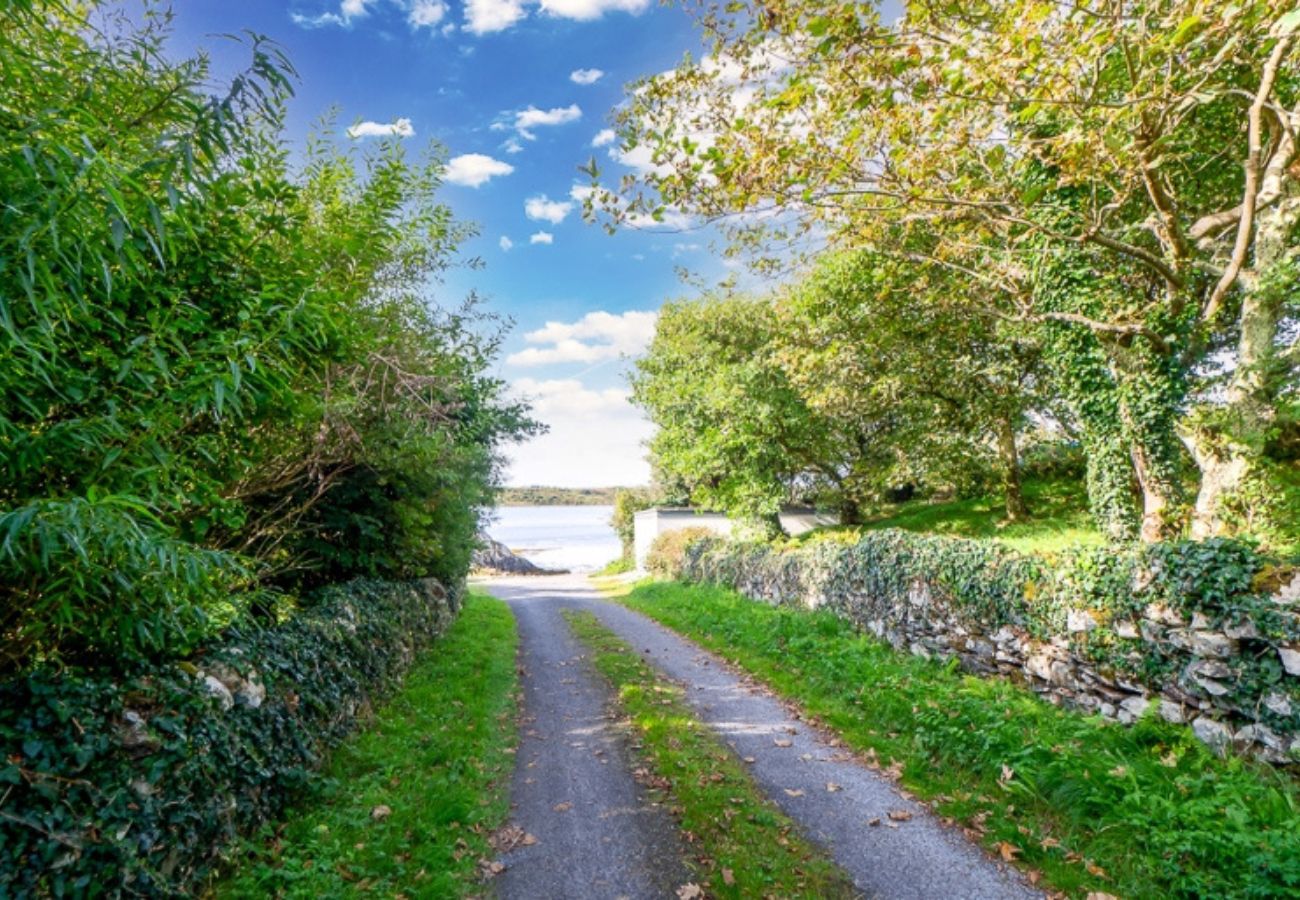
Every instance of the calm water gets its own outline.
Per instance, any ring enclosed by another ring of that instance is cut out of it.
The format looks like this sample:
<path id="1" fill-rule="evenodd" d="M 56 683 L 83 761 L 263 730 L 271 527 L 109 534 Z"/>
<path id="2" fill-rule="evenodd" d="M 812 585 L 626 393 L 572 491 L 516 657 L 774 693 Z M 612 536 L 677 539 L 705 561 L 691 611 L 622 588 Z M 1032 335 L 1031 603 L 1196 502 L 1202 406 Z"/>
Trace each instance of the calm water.
<path id="1" fill-rule="evenodd" d="M 569 569 L 576 572 L 589 571 L 602 567 L 619 556 L 621 549 L 618 537 L 609 524 L 613 506 L 512 506 L 495 509 L 493 520 L 486 526 L 488 534 L 539 566 Z"/>

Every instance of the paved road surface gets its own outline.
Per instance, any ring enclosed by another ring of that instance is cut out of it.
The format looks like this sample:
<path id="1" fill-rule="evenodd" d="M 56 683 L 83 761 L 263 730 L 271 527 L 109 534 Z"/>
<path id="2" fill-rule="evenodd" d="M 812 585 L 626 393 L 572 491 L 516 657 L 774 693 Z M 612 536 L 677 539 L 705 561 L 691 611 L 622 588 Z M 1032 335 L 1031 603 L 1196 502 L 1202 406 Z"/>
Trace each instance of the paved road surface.
<path id="1" fill-rule="evenodd" d="M 722 661 L 642 615 L 605 600 L 580 576 L 493 579 L 486 587 L 508 602 L 518 619 L 525 670 L 525 723 L 513 796 L 517 822 L 540 839 L 538 844 L 510 855 L 501 886 L 505 898 L 593 897 L 674 897 L 675 887 L 687 879 L 672 825 L 661 810 L 646 808 L 627 772 L 628 758 L 602 717 L 609 691 L 585 662 L 559 611 L 566 608 L 590 611 L 661 671 L 687 688 L 686 697 L 698 715 L 742 756 L 755 760 L 749 768 L 762 789 L 848 872 L 865 896 L 888 898 L 1025 898 L 1042 896 L 1014 869 L 992 860 L 955 830 L 942 826 L 927 809 L 901 796 L 889 780 L 836 747 L 833 738 L 792 717 L 780 702 L 739 676 Z M 585 813 L 557 821 L 552 805 L 573 799 L 580 796 Z M 909 811 L 913 818 L 887 826 L 889 811 Z M 603 873 L 598 881 L 573 877 L 578 873 Z M 590 810 L 606 810 L 608 821 L 591 816 Z M 592 747 L 596 741 L 605 752 L 595 758 Z"/>

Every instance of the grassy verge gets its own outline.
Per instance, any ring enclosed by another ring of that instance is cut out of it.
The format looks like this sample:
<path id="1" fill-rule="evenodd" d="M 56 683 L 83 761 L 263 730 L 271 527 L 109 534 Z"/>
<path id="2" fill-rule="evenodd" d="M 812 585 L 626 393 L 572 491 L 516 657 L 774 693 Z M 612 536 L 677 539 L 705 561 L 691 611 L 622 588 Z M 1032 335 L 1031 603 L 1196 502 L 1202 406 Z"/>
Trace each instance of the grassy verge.
<path id="1" fill-rule="evenodd" d="M 739 664 L 840 734 L 848 744 L 887 765 L 902 766 L 902 783 L 1004 858 L 1015 860 L 1048 885 L 1078 897 L 1095 890 L 1125 897 L 1300 897 L 1300 790 L 1291 778 L 1250 761 L 1214 757 L 1186 729 L 1148 718 L 1130 729 L 1059 709 L 1006 681 L 965 676 L 956 667 L 897 653 L 833 615 L 767 607 L 719 587 L 643 582 L 621 601 Z"/>
<path id="2" fill-rule="evenodd" d="M 693 717 L 679 689 L 661 680 L 633 650 L 587 613 L 565 613 L 576 635 L 593 650 L 595 667 L 610 681 L 641 740 L 640 753 L 654 774 L 647 782 L 666 791 L 685 832 L 694 837 L 694 866 L 711 897 L 854 897 L 846 876 L 797 833 L 794 824 L 762 794 L 739 760 Z"/>
<path id="3" fill-rule="evenodd" d="M 1024 492 L 1033 517 L 1024 523 L 1006 524 L 1003 499 L 1000 494 L 947 502 L 915 500 L 883 507 L 877 515 L 861 526 L 830 529 L 836 531 L 862 531 L 892 528 L 951 536 L 994 539 L 1020 552 L 1050 553 L 1078 544 L 1100 544 L 1103 540 L 1088 512 L 1086 495 L 1081 484 L 1069 481 L 1036 479 L 1025 482 Z"/>
<path id="4" fill-rule="evenodd" d="M 455 897 L 479 891 L 477 861 L 493 856 L 487 839 L 509 811 L 506 791 L 514 757 L 516 694 L 516 636 L 513 618 L 503 602 L 474 592 L 451 629 L 412 670 L 401 692 L 378 713 L 371 727 L 339 748 L 314 788 L 280 823 L 247 843 L 235 871 L 214 889 L 217 897 L 330 896 L 368 892 L 381 896 Z"/>

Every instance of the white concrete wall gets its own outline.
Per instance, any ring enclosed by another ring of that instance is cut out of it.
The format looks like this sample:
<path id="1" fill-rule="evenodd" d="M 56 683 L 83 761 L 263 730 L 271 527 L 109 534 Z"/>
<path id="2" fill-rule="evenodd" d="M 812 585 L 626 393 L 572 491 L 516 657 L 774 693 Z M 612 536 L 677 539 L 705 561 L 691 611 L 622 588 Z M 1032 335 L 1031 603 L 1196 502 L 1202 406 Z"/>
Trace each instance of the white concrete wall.
<path id="1" fill-rule="evenodd" d="M 713 513 L 702 513 L 689 509 L 667 508 L 669 509 L 653 508 L 635 513 L 635 536 L 634 541 L 636 566 L 638 570 L 644 570 L 647 555 L 655 538 L 662 534 L 687 528 L 706 528 L 726 537 L 731 534 L 733 523 L 724 515 Z"/>
<path id="2" fill-rule="evenodd" d="M 687 528 L 706 528 L 722 536 L 730 536 L 735 526 L 734 522 L 722 514 L 698 512 L 688 508 L 653 508 L 637 512 L 634 516 L 634 555 L 637 569 L 643 571 L 650 548 L 655 538 L 662 534 Z M 838 524 L 838 516 L 808 510 L 792 509 L 781 512 L 780 517 L 781 525 L 789 535 L 799 535 L 817 527 Z"/>

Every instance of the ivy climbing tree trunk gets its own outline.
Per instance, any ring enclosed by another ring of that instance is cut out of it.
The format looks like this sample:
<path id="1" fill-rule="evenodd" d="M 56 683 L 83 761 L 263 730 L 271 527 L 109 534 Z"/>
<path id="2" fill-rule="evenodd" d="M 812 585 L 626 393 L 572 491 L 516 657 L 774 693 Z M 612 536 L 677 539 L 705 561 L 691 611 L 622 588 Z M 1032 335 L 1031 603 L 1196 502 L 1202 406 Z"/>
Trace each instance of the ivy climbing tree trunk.
<path id="1" fill-rule="evenodd" d="M 1001 470 L 1007 520 L 1011 522 L 1020 522 L 1026 520 L 1031 516 L 1023 495 L 1014 420 L 1008 415 L 1002 415 L 997 422 L 997 434 L 998 456 Z"/>
<path id="2" fill-rule="evenodd" d="M 1186 387 L 1179 365 L 1145 341 L 1129 340 L 1103 342 L 1115 383 L 1119 413 L 1141 499 L 1140 539 L 1148 543 L 1171 539 L 1182 531 L 1187 515 L 1181 476 L 1181 448 L 1176 428 Z"/>
<path id="3" fill-rule="evenodd" d="M 1236 364 L 1226 390 L 1224 408 L 1194 420 L 1185 431 L 1184 439 L 1199 468 L 1201 479 L 1192 517 L 1191 534 L 1197 540 L 1233 531 L 1234 507 L 1245 505 L 1240 493 L 1258 465 L 1261 449 L 1276 418 L 1278 391 L 1289 372 L 1279 358 L 1279 336 L 1287 293 L 1295 289 L 1297 250 L 1292 238 L 1300 213 L 1300 199 L 1293 185 L 1279 185 L 1276 192 L 1283 198 L 1257 215 L 1254 269 L 1243 276 Z M 1271 189 L 1266 178 L 1264 191 Z"/>

